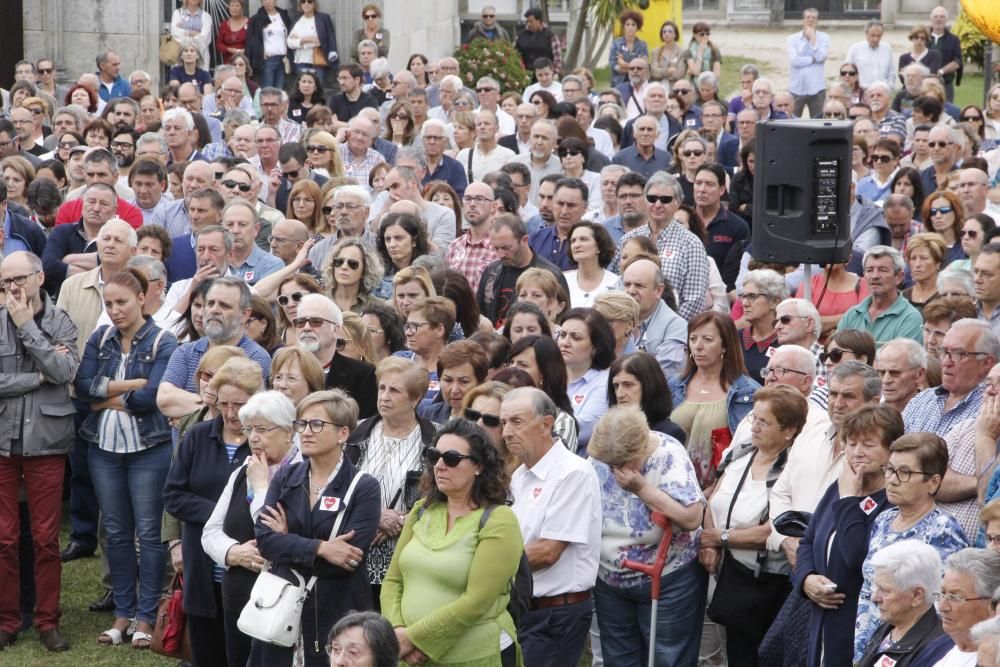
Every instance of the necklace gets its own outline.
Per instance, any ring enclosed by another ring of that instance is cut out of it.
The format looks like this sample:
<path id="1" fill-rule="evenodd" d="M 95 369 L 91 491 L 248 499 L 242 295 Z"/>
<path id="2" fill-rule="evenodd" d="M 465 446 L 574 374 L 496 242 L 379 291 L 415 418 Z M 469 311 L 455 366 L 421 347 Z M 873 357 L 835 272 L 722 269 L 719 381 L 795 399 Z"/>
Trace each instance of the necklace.
<path id="1" fill-rule="evenodd" d="M 312 473 L 310 470 L 309 475 L 309 481 L 310 493 L 318 495 L 324 490 L 324 486 L 318 486 L 313 484 L 312 477 Z"/>

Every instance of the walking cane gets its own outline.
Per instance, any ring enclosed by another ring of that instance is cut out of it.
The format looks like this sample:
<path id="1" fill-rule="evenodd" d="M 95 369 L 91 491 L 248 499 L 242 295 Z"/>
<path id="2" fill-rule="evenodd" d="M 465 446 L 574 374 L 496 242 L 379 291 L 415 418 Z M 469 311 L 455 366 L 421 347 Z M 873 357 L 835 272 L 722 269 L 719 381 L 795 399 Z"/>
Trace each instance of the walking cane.
<path id="1" fill-rule="evenodd" d="M 652 581 L 651 602 L 652 600 L 650 627 L 650 634 L 648 654 L 648 667 L 655 667 L 655 650 L 656 628 L 658 609 L 658 601 L 660 593 L 661 577 L 666 560 L 668 548 L 672 538 L 672 530 L 670 521 L 664 514 L 657 512 L 651 512 L 651 522 L 663 529 L 663 534 L 653 562 L 649 564 L 628 560 L 623 561 L 623 566 L 651 577 Z"/>

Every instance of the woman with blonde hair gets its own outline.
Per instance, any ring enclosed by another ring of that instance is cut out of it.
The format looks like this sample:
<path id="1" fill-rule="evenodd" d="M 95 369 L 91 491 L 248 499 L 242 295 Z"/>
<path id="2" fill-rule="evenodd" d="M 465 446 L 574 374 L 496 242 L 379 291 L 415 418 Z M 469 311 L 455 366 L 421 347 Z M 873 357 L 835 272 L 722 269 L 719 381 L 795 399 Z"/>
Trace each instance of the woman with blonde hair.
<path id="1" fill-rule="evenodd" d="M 940 296 L 938 292 L 937 281 L 944 259 L 947 247 L 945 240 L 939 233 L 920 233 L 910 237 L 906 244 L 906 262 L 909 267 L 913 285 L 903 291 L 903 295 L 920 313 L 927 303 Z"/>
<path id="2" fill-rule="evenodd" d="M 320 234 L 326 237 L 333 232 L 323 211 L 323 201 L 320 186 L 310 179 L 304 179 L 294 184 L 288 196 L 288 204 L 286 212 L 286 218 L 297 220 L 303 223 L 309 231 L 310 235 Z"/>
<path id="3" fill-rule="evenodd" d="M 451 122 L 453 129 L 453 141 L 454 147 L 445 151 L 445 154 L 453 158 L 465 148 L 470 148 L 474 145 L 475 139 L 475 123 L 473 114 L 466 111 L 454 112 Z"/>
<path id="4" fill-rule="evenodd" d="M 506 472 L 509 476 L 520 465 L 520 461 L 510 453 L 502 437 L 502 428 L 499 417 L 501 401 L 512 388 L 508 384 L 494 381 L 487 381 L 471 389 L 463 398 L 462 409 L 462 417 L 477 424 L 490 435 L 492 443 L 500 454 Z"/>
<path id="5" fill-rule="evenodd" d="M 330 132 L 320 131 L 311 134 L 306 145 L 307 161 L 311 169 L 323 176 L 330 178 L 344 177 L 345 173 L 337 139 Z"/>
<path id="6" fill-rule="evenodd" d="M 538 268 L 529 268 L 518 277 L 515 287 L 515 294 L 518 301 L 526 301 L 536 304 L 546 315 L 549 320 L 551 329 L 555 332 L 559 329 L 555 322 L 561 313 L 566 309 L 569 299 L 561 285 L 553 273 L 547 270 Z"/>
<path id="7" fill-rule="evenodd" d="M 22 206 L 27 208 L 27 198 L 28 188 L 35 178 L 36 174 L 34 167 L 27 159 L 17 155 L 12 155 L 0 161 L 0 174 L 7 189 L 7 199 Z"/>
<path id="8" fill-rule="evenodd" d="M 343 312 L 351 310 L 358 312 L 374 298 L 373 293 L 380 285 L 384 271 L 382 263 L 377 254 L 357 238 L 346 238 L 339 241 L 331 248 L 323 267 L 324 282 L 327 291 Z"/>
<path id="9" fill-rule="evenodd" d="M 168 77 L 169 84 L 176 88 L 185 83 L 193 83 L 201 94 L 210 94 L 213 89 L 212 78 L 207 69 L 207 59 L 192 40 L 181 41 L 182 47 L 175 65 L 169 70 Z M 200 0 L 188 0 L 193 3 Z"/>
<path id="10" fill-rule="evenodd" d="M 377 356 L 373 341 L 367 327 L 358 313 L 346 310 L 343 314 L 343 320 L 338 345 L 340 353 L 350 358 L 374 364 L 377 360 Z"/>
<path id="11" fill-rule="evenodd" d="M 320 363 L 312 353 L 296 345 L 291 345 L 280 349 L 274 355 L 271 368 L 271 384 L 273 389 L 285 395 L 296 405 L 311 393 L 322 390 L 325 386 L 325 373 Z"/>
<path id="12" fill-rule="evenodd" d="M 964 205 L 956 193 L 946 189 L 942 189 L 929 194 L 924 200 L 922 208 L 922 216 L 925 232 L 938 232 L 943 238 L 946 246 L 946 250 L 942 264 L 942 268 L 948 266 L 953 260 L 962 259 L 965 255 L 960 242 L 964 223 L 966 219 Z"/>
<path id="13" fill-rule="evenodd" d="M 393 294 L 391 303 L 400 315 L 405 319 L 416 302 L 423 298 L 437 296 L 430 273 L 425 268 L 411 266 L 398 271 L 393 280 Z"/>
<path id="14" fill-rule="evenodd" d="M 615 337 L 615 357 L 621 357 L 631 345 L 630 341 L 632 333 L 638 324 L 640 311 L 638 303 L 630 296 L 624 292 L 615 291 L 602 294 L 595 299 L 593 309 L 605 317 L 611 326 Z"/>

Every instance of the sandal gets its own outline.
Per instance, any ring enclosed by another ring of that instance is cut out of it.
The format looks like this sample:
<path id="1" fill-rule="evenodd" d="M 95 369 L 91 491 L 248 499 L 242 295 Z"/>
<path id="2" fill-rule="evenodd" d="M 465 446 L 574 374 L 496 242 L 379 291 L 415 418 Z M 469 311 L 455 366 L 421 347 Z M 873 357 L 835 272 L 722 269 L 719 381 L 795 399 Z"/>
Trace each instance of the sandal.
<path id="1" fill-rule="evenodd" d="M 97 643 L 102 646 L 117 646 L 123 643 L 123 640 L 126 634 L 121 630 L 113 627 L 102 632 L 97 639 Z"/>
<path id="2" fill-rule="evenodd" d="M 140 650 L 149 650 L 153 636 L 150 634 L 140 631 L 136 631 L 132 636 L 131 645 L 133 649 Z"/>

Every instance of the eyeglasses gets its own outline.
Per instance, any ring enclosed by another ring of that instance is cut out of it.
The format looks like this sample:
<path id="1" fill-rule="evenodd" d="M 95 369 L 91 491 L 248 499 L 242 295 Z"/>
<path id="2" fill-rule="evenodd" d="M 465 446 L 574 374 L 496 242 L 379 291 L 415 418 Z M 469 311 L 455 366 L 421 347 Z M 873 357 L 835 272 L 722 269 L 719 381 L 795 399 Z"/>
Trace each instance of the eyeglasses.
<path id="1" fill-rule="evenodd" d="M 765 295 L 761 293 L 754 293 L 743 293 L 738 295 L 738 299 L 742 301 L 752 301 L 756 299 Z"/>
<path id="2" fill-rule="evenodd" d="M 645 71 L 647 67 L 640 65 L 636 65 L 638 66 L 631 66 L 627 69 L 630 71 Z"/>
<path id="3" fill-rule="evenodd" d="M 680 95 L 684 95 L 689 94 L 694 92 L 693 89 L 682 88 L 680 89 L 675 88 L 672 92 L 673 94 Z"/>
<path id="4" fill-rule="evenodd" d="M 967 237 L 974 240 L 974 239 L 978 238 L 979 231 L 975 230 L 963 230 L 959 233 L 961 237 Z"/>
<path id="5" fill-rule="evenodd" d="M 325 153 L 330 151 L 330 148 L 324 145 L 307 145 L 306 151 L 312 153 Z"/>
<path id="6" fill-rule="evenodd" d="M 498 90 L 497 89 L 490 87 L 481 87 L 483 88 L 478 88 L 477 87 L 476 92 L 480 94 L 492 92 L 496 92 Z"/>
<path id="7" fill-rule="evenodd" d="M 892 379 L 899 379 L 905 371 L 913 370 L 918 367 L 909 367 L 904 369 L 887 369 L 881 368 L 876 370 L 880 377 L 883 377 L 887 376 Z"/>
<path id="8" fill-rule="evenodd" d="M 963 122 L 982 122 L 982 118 L 978 116 L 963 116 L 959 119 Z"/>
<path id="9" fill-rule="evenodd" d="M 475 203 L 480 205 L 494 201 L 494 199 L 488 198 L 484 196 L 473 196 L 465 195 L 462 199 L 463 203 L 467 205 Z"/>
<path id="10" fill-rule="evenodd" d="M 881 154 L 876 155 L 872 155 L 871 158 L 873 162 L 890 163 L 894 158 L 890 155 Z"/>
<path id="11" fill-rule="evenodd" d="M 442 135 L 428 135 L 424 134 L 422 139 L 425 141 L 441 141 L 446 138 Z"/>
<path id="12" fill-rule="evenodd" d="M 333 267 L 339 268 L 346 264 L 352 270 L 356 270 L 360 268 L 361 262 L 357 259 L 341 257 L 337 257 L 332 260 Z"/>
<path id="13" fill-rule="evenodd" d="M 38 68 L 37 71 L 40 74 L 44 75 L 53 73 L 54 69 L 52 68 Z"/>
<path id="14" fill-rule="evenodd" d="M 38 271 L 34 271 L 28 274 L 18 276 L 14 276 L 9 279 L 0 280 L 0 292 L 5 292 L 10 283 L 12 283 L 17 286 L 23 286 L 27 283 L 28 278 L 40 272 Z"/>
<path id="15" fill-rule="evenodd" d="M 851 352 L 836 348 L 828 352 L 824 352 L 819 355 L 820 361 L 825 364 L 827 360 L 828 360 L 835 364 L 840 363 L 845 352 Z"/>
<path id="16" fill-rule="evenodd" d="M 468 420 L 474 422 L 482 420 L 482 422 L 485 426 L 493 428 L 499 427 L 501 422 L 499 416 L 480 412 L 467 407 L 464 411 L 464 417 Z"/>
<path id="17" fill-rule="evenodd" d="M 319 317 L 296 317 L 291 324 L 297 329 L 303 328 L 308 324 L 313 329 L 319 329 L 326 323 L 337 325 L 338 323 L 328 319 Z"/>
<path id="18" fill-rule="evenodd" d="M 134 149 L 135 144 L 130 142 L 124 141 L 115 141 L 111 143 L 112 148 L 123 149 L 121 150 L 128 149 Z"/>
<path id="19" fill-rule="evenodd" d="M 888 479 L 895 475 L 899 482 L 906 483 L 910 480 L 913 474 L 919 474 L 928 477 L 933 474 L 915 470 L 911 470 L 907 468 L 896 468 L 891 465 L 881 465 L 880 469 L 883 474 L 884 478 Z"/>
<path id="20" fill-rule="evenodd" d="M 823 112 L 823 118 L 840 119 L 845 119 L 845 114 L 838 112 Z"/>
<path id="21" fill-rule="evenodd" d="M 481 18 L 487 19 L 491 18 L 495 18 L 495 14 L 481 14 Z"/>
<path id="22" fill-rule="evenodd" d="M 941 348 L 941 361 L 948 359 L 956 363 L 960 363 L 971 357 L 977 357 L 981 355 L 988 355 L 988 352 L 969 352 L 955 349 Z"/>
<path id="23" fill-rule="evenodd" d="M 857 71 L 846 70 L 842 70 L 839 72 L 840 76 L 857 76 Z"/>
<path id="24" fill-rule="evenodd" d="M 760 374 L 762 378 L 766 380 L 772 373 L 778 381 L 782 380 L 785 375 L 790 372 L 805 376 L 809 374 L 807 373 L 793 369 L 777 366 L 773 367 L 765 367 L 761 369 Z"/>
<path id="25" fill-rule="evenodd" d="M 362 17 L 366 20 L 370 20 L 379 18 L 379 14 L 366 14 Z"/>
<path id="26" fill-rule="evenodd" d="M 951 594 L 939 592 L 935 592 L 933 595 L 934 601 L 939 604 L 946 601 L 951 605 L 960 605 L 966 602 L 990 600 L 990 597 L 982 597 L 966 598 L 957 594 Z"/>
<path id="27" fill-rule="evenodd" d="M 330 207 L 324 207 L 323 212 L 328 215 L 329 211 L 326 209 L 331 209 L 333 211 L 341 211 L 346 210 L 352 212 L 359 209 L 364 208 L 362 205 L 356 204 L 338 203 Z"/>
<path id="28" fill-rule="evenodd" d="M 954 209 L 950 206 L 945 207 L 935 208 L 930 208 L 929 211 L 930 215 L 932 216 L 941 214 L 942 215 L 951 213 Z"/>
<path id="29" fill-rule="evenodd" d="M 60 142 L 57 147 L 62 150 L 68 150 L 80 145 L 78 142 Z"/>
<path id="30" fill-rule="evenodd" d="M 986 534 L 986 542 L 989 544 L 1000 544 L 1000 535 L 994 535 Z"/>
<path id="31" fill-rule="evenodd" d="M 297 419 L 292 422 L 293 429 L 298 433 L 305 433 L 308 427 L 309 432 L 314 434 L 322 432 L 326 425 L 331 425 L 336 427 L 340 426 L 334 422 L 317 419 L 307 420 Z"/>
<path id="32" fill-rule="evenodd" d="M 450 468 L 457 467 L 464 459 L 473 459 L 472 455 L 461 454 L 454 450 L 448 450 L 444 452 L 432 447 L 425 450 L 424 455 L 430 465 L 435 466 L 439 460 L 443 460 L 446 466 Z"/>
<path id="33" fill-rule="evenodd" d="M 290 178 L 294 179 L 299 177 L 300 170 L 291 170 L 286 172 L 280 173 L 281 177 Z"/>
<path id="34" fill-rule="evenodd" d="M 299 303 L 305 294 L 304 292 L 299 291 L 293 293 L 289 295 L 282 295 L 278 296 L 277 300 L 280 306 L 284 307 L 290 304 L 290 302 Z"/>
<path id="35" fill-rule="evenodd" d="M 583 156 L 583 151 L 576 149 L 559 149 L 558 154 L 560 158 Z"/>
<path id="36" fill-rule="evenodd" d="M 252 436 L 255 431 L 263 436 L 270 432 L 281 427 L 277 426 L 271 426 L 269 427 L 261 425 L 252 425 L 243 427 L 239 430 L 247 437 Z"/>
<path id="37" fill-rule="evenodd" d="M 651 204 L 659 203 L 664 205 L 668 205 L 674 201 L 674 197 L 670 195 L 660 195 L 646 194 L 645 197 L 646 201 Z M 620 194 L 619 198 L 627 198 L 627 196 L 621 196 Z"/>
<path id="38" fill-rule="evenodd" d="M 411 322 L 409 321 L 404 324 L 404 332 L 408 334 L 416 333 L 421 327 L 426 326 L 430 326 L 430 322 Z"/>
<path id="39" fill-rule="evenodd" d="M 685 150 L 681 152 L 681 156 L 688 157 L 700 157 L 705 154 L 705 150 Z"/>
<path id="40" fill-rule="evenodd" d="M 215 406 L 220 412 L 225 413 L 237 412 L 245 406 L 247 402 L 226 402 L 216 401 Z"/>
<path id="41" fill-rule="evenodd" d="M 952 144 L 951 142 L 943 141 L 928 141 L 928 146 L 932 148 L 944 148 Z"/>
<path id="42" fill-rule="evenodd" d="M 247 193 L 252 189 L 251 185 L 246 183 L 242 183 L 232 180 L 226 180 L 221 182 L 221 185 L 227 189 L 231 190 L 232 189 L 237 188 L 240 192 Z"/>

